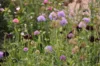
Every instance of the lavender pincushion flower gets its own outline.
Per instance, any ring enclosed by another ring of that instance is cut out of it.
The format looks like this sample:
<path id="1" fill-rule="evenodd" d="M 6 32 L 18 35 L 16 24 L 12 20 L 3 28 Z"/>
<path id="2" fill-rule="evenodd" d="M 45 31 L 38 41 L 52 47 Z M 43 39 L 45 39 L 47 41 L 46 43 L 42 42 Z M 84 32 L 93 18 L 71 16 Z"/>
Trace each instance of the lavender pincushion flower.
<path id="1" fill-rule="evenodd" d="M 82 28 L 86 28 L 87 25 L 85 24 L 87 23 L 81 22 L 78 24 L 78 27 Z"/>
<path id="2" fill-rule="evenodd" d="M 1 50 L 0 52 L 0 58 L 4 57 L 3 56 L 3 52 Z"/>
<path id="3" fill-rule="evenodd" d="M 52 20 L 56 20 L 57 18 L 57 14 L 55 12 L 51 12 L 49 16 L 49 19 Z"/>
<path id="4" fill-rule="evenodd" d="M 65 15 L 64 11 L 60 11 L 57 13 L 58 17 L 65 17 Z"/>
<path id="5" fill-rule="evenodd" d="M 64 18 L 62 18 L 61 22 L 60 20 L 60 25 L 63 26 L 67 24 L 68 23 L 66 19 Z"/>
<path id="6" fill-rule="evenodd" d="M 88 18 L 84 17 L 83 20 L 84 21 L 87 23 L 91 22 L 90 21 L 90 18 Z"/>
<path id="7" fill-rule="evenodd" d="M 69 33 L 67 36 L 68 39 L 70 39 L 74 37 L 74 34 L 73 33 Z"/>
<path id="8" fill-rule="evenodd" d="M 0 8 L 0 11 L 3 12 L 4 10 L 4 8 Z"/>
<path id="9" fill-rule="evenodd" d="M 40 33 L 40 31 L 36 30 L 35 32 L 34 30 L 34 35 L 39 35 Z"/>
<path id="10" fill-rule="evenodd" d="M 37 17 L 38 22 L 46 21 L 46 18 L 42 15 L 41 15 Z"/>
<path id="11" fill-rule="evenodd" d="M 46 53 L 51 53 L 53 50 L 52 46 L 46 46 L 44 49 Z"/>
<path id="12" fill-rule="evenodd" d="M 26 51 L 24 52 L 28 51 L 28 48 L 27 47 L 24 47 L 23 51 Z"/>
<path id="13" fill-rule="evenodd" d="M 65 55 L 61 55 L 60 58 L 61 61 L 66 61 L 66 56 Z"/>

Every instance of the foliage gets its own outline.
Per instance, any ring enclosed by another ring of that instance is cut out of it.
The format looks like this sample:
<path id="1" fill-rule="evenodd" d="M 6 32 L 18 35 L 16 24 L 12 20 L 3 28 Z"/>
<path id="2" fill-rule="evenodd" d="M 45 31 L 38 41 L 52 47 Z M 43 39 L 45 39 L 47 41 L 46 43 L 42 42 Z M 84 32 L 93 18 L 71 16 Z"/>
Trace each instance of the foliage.
<path id="1" fill-rule="evenodd" d="M 92 13 L 90 20 L 86 20 L 90 22 L 88 23 L 86 23 L 86 28 L 83 27 L 79 28 L 78 25 L 80 24 L 75 22 L 77 21 L 81 21 L 84 16 L 80 15 L 79 16 L 71 17 L 68 14 L 68 8 L 65 8 L 68 6 L 64 6 L 62 5 L 63 1 L 57 0 L 58 1 L 50 0 L 49 3 L 43 3 L 43 0 L 15 0 L 17 1 L 11 0 L 9 6 L 5 8 L 4 13 L 3 11 L 4 14 L 2 15 L 7 22 L 8 23 L 7 27 L 10 32 L 6 33 L 4 37 L 4 42 L 2 51 L 7 51 L 9 54 L 9 56 L 1 58 L 0 59 L 1 60 L 4 62 L 0 64 L 2 65 L 0 66 L 95 66 L 100 65 L 100 47 L 99 49 L 100 43 L 100 35 L 99 33 L 100 25 L 98 16 L 95 14 L 98 13 L 99 11 L 99 7 L 93 6 L 91 6 L 91 2 L 89 6 Z M 53 12 L 54 17 L 52 18 L 57 17 L 57 19 L 51 20 L 52 17 L 49 17 L 52 12 Z M 57 15 L 59 11 L 60 15 Z M 53 9 L 48 9 L 48 8 L 52 8 Z M 39 16 L 43 15 L 40 18 Z M 39 17 L 39 21 L 37 18 Z M 64 13 L 61 12 L 64 11 Z M 55 13 L 56 15 L 56 16 L 54 15 Z M 65 20 L 62 19 L 64 18 Z"/>

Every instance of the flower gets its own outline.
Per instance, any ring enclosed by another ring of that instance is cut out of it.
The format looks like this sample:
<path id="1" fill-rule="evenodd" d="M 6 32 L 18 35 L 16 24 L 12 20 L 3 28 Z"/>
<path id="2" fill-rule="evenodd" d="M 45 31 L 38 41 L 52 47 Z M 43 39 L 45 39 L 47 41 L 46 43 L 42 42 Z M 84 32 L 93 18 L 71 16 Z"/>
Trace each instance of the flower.
<path id="1" fill-rule="evenodd" d="M 86 24 L 84 22 L 80 22 L 78 26 L 78 27 L 82 28 L 86 28 Z"/>
<path id="2" fill-rule="evenodd" d="M 69 33 L 67 36 L 68 39 L 70 39 L 74 37 L 74 34 L 73 33 Z"/>
<path id="3" fill-rule="evenodd" d="M 13 19 L 14 24 L 15 23 L 19 23 L 19 21 L 16 17 L 15 19 Z"/>
<path id="4" fill-rule="evenodd" d="M 26 47 L 24 47 L 23 51 L 27 52 L 28 50 L 28 48 Z"/>
<path id="5" fill-rule="evenodd" d="M 48 2 L 48 0 L 44 0 L 44 2 L 42 3 L 47 4 Z"/>
<path id="6" fill-rule="evenodd" d="M 25 35 L 24 32 L 21 32 L 21 35 L 24 36 Z"/>
<path id="7" fill-rule="evenodd" d="M 60 11 L 57 13 L 58 17 L 65 17 L 65 15 L 64 11 Z"/>
<path id="8" fill-rule="evenodd" d="M 56 20 L 57 19 L 57 15 L 56 12 L 51 12 L 49 16 L 49 19 L 52 20 Z"/>
<path id="9" fill-rule="evenodd" d="M 51 11 L 52 9 L 52 7 L 48 7 L 47 10 Z"/>
<path id="10" fill-rule="evenodd" d="M 52 46 L 46 46 L 44 49 L 46 53 L 51 53 L 53 51 Z"/>
<path id="11" fill-rule="evenodd" d="M 41 15 L 37 17 L 38 22 L 46 21 L 46 18 L 42 15 Z"/>
<path id="12" fill-rule="evenodd" d="M 1 50 L 0 52 L 0 58 L 4 57 L 3 56 L 3 52 Z"/>
<path id="13" fill-rule="evenodd" d="M 0 8 L 0 11 L 3 12 L 4 10 L 4 8 Z"/>
<path id="14" fill-rule="evenodd" d="M 20 9 L 19 5 L 17 8 L 16 6 L 16 10 L 19 11 Z"/>
<path id="15" fill-rule="evenodd" d="M 64 26 L 68 23 L 66 19 L 64 18 L 62 18 L 61 22 L 60 20 L 60 25 L 63 26 Z"/>
<path id="16" fill-rule="evenodd" d="M 40 31 L 36 30 L 35 32 L 34 30 L 34 35 L 39 35 L 40 33 Z"/>
<path id="17" fill-rule="evenodd" d="M 90 18 L 88 18 L 84 17 L 83 20 L 84 21 L 87 23 L 91 22 L 90 21 Z"/>
<path id="18" fill-rule="evenodd" d="M 61 61 L 66 61 L 66 56 L 65 55 L 61 55 L 60 58 Z"/>

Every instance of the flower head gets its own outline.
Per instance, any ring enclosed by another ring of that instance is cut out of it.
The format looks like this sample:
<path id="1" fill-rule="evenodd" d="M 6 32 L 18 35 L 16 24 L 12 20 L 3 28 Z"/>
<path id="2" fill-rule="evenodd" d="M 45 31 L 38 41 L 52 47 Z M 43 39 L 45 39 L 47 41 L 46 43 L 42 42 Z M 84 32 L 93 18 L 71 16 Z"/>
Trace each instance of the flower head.
<path id="1" fill-rule="evenodd" d="M 48 7 L 48 10 L 51 11 L 52 9 L 52 7 Z"/>
<path id="2" fill-rule="evenodd" d="M 4 10 L 4 8 L 0 8 L 0 11 L 3 12 Z"/>
<path id="3" fill-rule="evenodd" d="M 16 6 L 16 10 L 19 11 L 20 9 L 19 5 L 17 8 Z"/>
<path id="4" fill-rule="evenodd" d="M 52 46 L 46 46 L 44 49 L 46 53 L 51 53 L 53 51 Z"/>
<path id="5" fill-rule="evenodd" d="M 40 31 L 36 30 L 35 32 L 34 30 L 34 35 L 39 35 L 40 33 Z"/>
<path id="6" fill-rule="evenodd" d="M 21 32 L 21 35 L 24 36 L 26 34 L 23 32 Z"/>
<path id="7" fill-rule="evenodd" d="M 46 18 L 42 15 L 41 15 L 37 17 L 38 22 L 46 21 Z"/>
<path id="8" fill-rule="evenodd" d="M 90 21 L 90 18 L 88 18 L 84 17 L 83 20 L 84 21 L 87 23 L 91 22 Z"/>
<path id="9" fill-rule="evenodd" d="M 23 51 L 27 52 L 28 50 L 28 48 L 26 47 L 24 47 Z"/>
<path id="10" fill-rule="evenodd" d="M 70 39 L 74 37 L 74 34 L 73 33 L 69 33 L 67 36 L 68 39 Z"/>
<path id="11" fill-rule="evenodd" d="M 19 23 L 19 21 L 16 17 L 15 19 L 13 19 L 14 24 L 15 23 Z"/>
<path id="12" fill-rule="evenodd" d="M 19 21 L 16 17 L 15 19 L 13 19 L 14 24 L 15 23 L 19 23 Z"/>
<path id="13" fill-rule="evenodd" d="M 3 52 L 1 50 L 0 52 L 0 58 L 4 57 L 3 56 Z"/>
<path id="14" fill-rule="evenodd" d="M 86 28 L 86 24 L 84 22 L 80 22 L 78 26 L 78 27 L 82 28 Z"/>
<path id="15" fill-rule="evenodd" d="M 66 56 L 65 55 L 61 55 L 60 58 L 61 61 L 66 61 Z"/>
<path id="16" fill-rule="evenodd" d="M 56 20 L 57 18 L 57 14 L 55 12 L 51 12 L 49 16 L 49 19 L 52 20 Z"/>
<path id="17" fill-rule="evenodd" d="M 58 17 L 65 17 L 65 15 L 64 11 L 60 11 L 57 13 Z"/>
<path id="18" fill-rule="evenodd" d="M 44 0 L 44 2 L 42 3 L 47 4 L 48 2 L 48 0 Z"/>
<path id="19" fill-rule="evenodd" d="M 60 25 L 63 26 L 64 26 L 68 23 L 66 19 L 64 18 L 62 18 L 61 22 L 60 20 Z"/>

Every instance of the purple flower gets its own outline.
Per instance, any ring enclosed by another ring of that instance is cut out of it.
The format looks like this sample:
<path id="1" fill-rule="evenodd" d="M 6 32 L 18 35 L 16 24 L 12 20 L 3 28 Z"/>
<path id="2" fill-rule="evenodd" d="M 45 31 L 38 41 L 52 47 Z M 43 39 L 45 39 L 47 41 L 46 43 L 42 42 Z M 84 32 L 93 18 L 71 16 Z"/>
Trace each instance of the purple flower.
<path id="1" fill-rule="evenodd" d="M 48 2 L 48 0 L 44 0 L 44 2 L 42 3 L 47 4 Z"/>
<path id="2" fill-rule="evenodd" d="M 46 21 L 46 18 L 42 15 L 41 15 L 37 17 L 38 22 Z"/>
<path id="3" fill-rule="evenodd" d="M 78 26 L 78 27 L 83 28 L 87 27 L 85 26 L 87 25 L 83 22 L 80 22 Z"/>
<path id="4" fill-rule="evenodd" d="M 3 52 L 1 50 L 0 52 L 0 58 L 4 57 L 3 56 Z"/>
<path id="5" fill-rule="evenodd" d="M 58 17 L 65 17 L 65 15 L 64 11 L 60 11 L 57 13 Z"/>
<path id="6" fill-rule="evenodd" d="M 34 30 L 34 35 L 39 35 L 40 33 L 40 31 L 36 30 L 35 32 Z"/>
<path id="7" fill-rule="evenodd" d="M 84 17 L 83 20 L 84 21 L 87 23 L 91 22 L 90 21 L 90 18 L 88 18 Z"/>
<path id="8" fill-rule="evenodd" d="M 60 20 L 60 25 L 64 26 L 65 25 L 68 23 L 66 19 L 64 18 L 62 18 L 61 22 Z"/>
<path id="9" fill-rule="evenodd" d="M 65 55 L 61 55 L 60 58 L 61 61 L 66 61 L 66 56 Z"/>
<path id="10" fill-rule="evenodd" d="M 53 51 L 52 46 L 47 46 L 43 49 L 45 49 L 45 52 L 50 53 Z"/>
<path id="11" fill-rule="evenodd" d="M 4 8 L 0 8 L 0 11 L 3 12 L 4 10 Z"/>
<path id="12" fill-rule="evenodd" d="M 69 33 L 67 36 L 68 39 L 70 39 L 74 37 L 74 34 L 73 33 Z"/>
<path id="13" fill-rule="evenodd" d="M 24 47 L 23 51 L 27 52 L 28 50 L 28 48 L 26 47 Z"/>
<path id="14" fill-rule="evenodd" d="M 49 19 L 52 20 L 56 20 L 57 18 L 57 14 L 55 12 L 51 12 L 49 16 Z"/>

